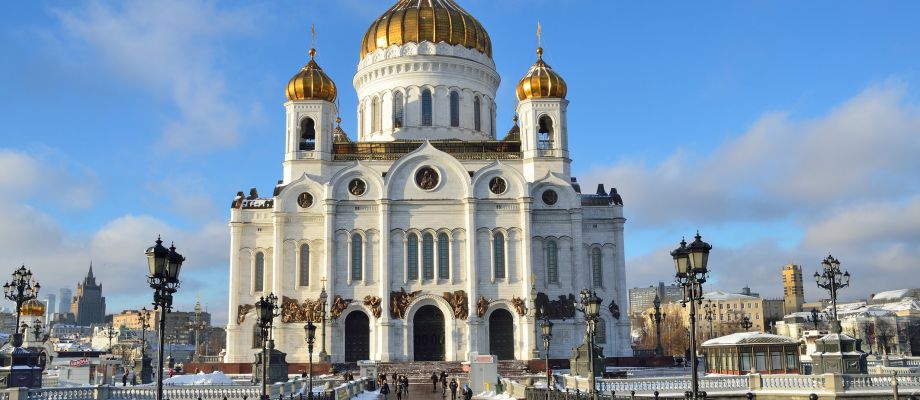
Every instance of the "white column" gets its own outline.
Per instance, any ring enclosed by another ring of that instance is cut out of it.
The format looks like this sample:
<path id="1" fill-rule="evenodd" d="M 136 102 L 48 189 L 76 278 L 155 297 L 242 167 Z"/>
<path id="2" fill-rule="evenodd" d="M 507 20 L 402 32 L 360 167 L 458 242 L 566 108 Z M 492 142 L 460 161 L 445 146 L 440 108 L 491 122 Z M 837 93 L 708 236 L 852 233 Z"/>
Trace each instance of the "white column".
<path id="1" fill-rule="evenodd" d="M 479 295 L 478 290 L 477 261 L 477 249 L 478 236 L 475 222 L 477 209 L 475 199 L 471 198 L 465 199 L 466 206 L 467 258 L 467 292 L 469 295 L 468 303 L 470 311 L 467 321 L 468 325 L 467 336 L 467 359 L 470 352 L 479 350 L 479 329 L 481 322 L 475 311 Z"/>
<path id="2" fill-rule="evenodd" d="M 240 334 L 239 327 L 237 323 L 237 308 L 240 304 L 240 299 L 239 292 L 246 289 L 241 286 L 240 268 L 239 261 L 240 239 L 242 232 L 242 226 L 237 222 L 231 222 L 230 227 L 230 257 L 228 318 L 227 329 L 227 353 L 224 362 L 236 361 L 232 358 L 237 358 L 241 357 L 240 350 L 238 346 Z M 236 213 L 239 211 L 234 210 L 230 213 Z"/>
<path id="3" fill-rule="evenodd" d="M 531 259 L 532 255 L 532 243 L 531 238 L 532 224 L 531 205 L 532 199 L 528 197 L 520 199 L 519 204 L 522 232 L 522 242 L 520 259 L 522 268 L 522 275 L 520 290 L 520 296 L 525 302 L 528 308 L 528 312 L 525 320 L 522 338 L 523 349 L 518 352 L 518 356 L 522 359 L 529 359 L 540 354 L 530 354 L 536 345 L 536 327 L 535 310 L 532 310 L 536 300 L 531 297 L 531 286 L 534 284 L 535 276 Z"/>
<path id="4" fill-rule="evenodd" d="M 272 283 L 271 292 L 276 295 L 280 306 L 284 295 L 283 285 L 284 273 L 283 275 L 284 248 L 283 244 L 285 227 L 285 216 L 279 213 L 273 214 L 273 224 L 274 228 L 273 233 L 272 268 Z M 285 341 L 284 336 L 285 327 L 280 318 L 275 319 L 273 326 L 274 333 L 272 337 L 278 350 L 285 351 Z"/>
<path id="5" fill-rule="evenodd" d="M 325 287 L 328 297 L 327 301 L 330 305 L 336 293 L 335 288 L 337 283 L 333 273 L 335 253 L 334 255 L 335 237 L 334 227 L 335 221 L 336 200 L 326 200 L 324 203 L 324 242 L 325 250 L 323 256 L 323 276 L 317 279 L 321 279 L 325 278 Z M 327 336 L 321 339 L 325 341 L 327 352 L 331 360 L 336 351 L 335 340 L 330 339 L 333 335 L 328 334 L 334 326 L 327 321 Z M 328 303 L 327 305 L 327 319 L 328 317 Z M 321 350 L 322 346 L 315 346 Z M 318 281 L 322 284 L 322 280 Z"/>
<path id="6" fill-rule="evenodd" d="M 391 291 L 389 245 L 390 247 L 390 227 L 389 200 L 384 199 L 378 202 L 380 234 L 379 247 L 380 256 L 378 294 L 381 300 L 381 317 L 377 320 L 376 339 L 377 343 L 376 350 L 376 359 L 384 362 L 393 361 L 391 353 L 389 336 L 391 325 L 389 310 L 389 294 Z"/>

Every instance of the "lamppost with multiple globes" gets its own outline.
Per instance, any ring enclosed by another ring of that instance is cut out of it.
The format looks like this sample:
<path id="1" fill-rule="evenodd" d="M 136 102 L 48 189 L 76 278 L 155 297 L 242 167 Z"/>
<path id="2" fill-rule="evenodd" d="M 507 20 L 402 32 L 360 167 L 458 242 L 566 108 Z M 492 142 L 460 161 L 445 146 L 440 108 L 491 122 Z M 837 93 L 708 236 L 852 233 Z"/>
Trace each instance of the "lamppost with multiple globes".
<path id="1" fill-rule="evenodd" d="M 649 314 L 650 319 L 655 323 L 656 333 L 656 339 L 655 356 L 663 356 L 663 350 L 661 342 L 661 323 L 666 314 L 660 312 L 661 305 L 661 301 L 657 293 L 653 301 L 654 313 Z"/>
<path id="2" fill-rule="evenodd" d="M 551 371 L 549 362 L 550 346 L 552 338 L 552 332 L 553 324 L 546 314 L 541 311 L 542 317 L 542 321 L 540 325 L 541 334 L 544 346 L 545 358 L 545 367 L 547 383 L 547 389 L 546 398 L 549 400 L 550 396 L 550 391 L 552 390 L 551 377 Z"/>
<path id="3" fill-rule="evenodd" d="M 584 289 L 580 292 L 581 300 L 581 309 L 577 309 L 584 314 L 586 325 L 586 341 L 588 345 L 588 353 L 590 374 L 589 381 L 591 398 L 596 400 L 596 387 L 594 342 L 596 331 L 596 324 L 599 318 L 599 312 L 601 300 L 593 290 Z"/>
<path id="4" fill-rule="evenodd" d="M 34 336 L 36 342 L 44 342 L 44 340 L 42 336 L 44 328 L 42 323 L 40 320 L 34 322 L 32 328 L 32 332 Z"/>
<path id="5" fill-rule="evenodd" d="M 818 330 L 818 324 L 820 319 L 819 316 L 819 311 L 815 308 L 811 308 L 813 309 L 809 312 L 811 313 L 811 317 L 809 317 L 809 322 L 812 322 L 815 330 Z"/>
<path id="6" fill-rule="evenodd" d="M 749 317 L 750 316 L 745 315 L 741 317 L 740 327 L 746 331 L 748 331 L 753 325 Z"/>
<path id="7" fill-rule="evenodd" d="M 153 301 L 154 311 L 159 309 L 158 334 L 158 351 L 156 400 L 163 400 L 163 385 L 164 363 L 163 365 L 166 319 L 166 314 L 172 310 L 173 294 L 178 290 L 180 283 L 178 278 L 181 267 L 186 258 L 177 252 L 174 244 L 167 248 L 162 245 L 162 241 L 159 236 L 154 246 L 148 248 L 145 252 L 148 262 L 148 284 L 154 291 Z"/>
<path id="8" fill-rule="evenodd" d="M 201 316 L 202 312 L 200 301 L 196 301 L 196 304 L 194 308 L 194 319 L 188 322 L 188 328 L 194 335 L 194 351 L 192 357 L 192 362 L 198 362 L 199 360 L 200 336 L 201 332 L 207 325 Z"/>
<path id="9" fill-rule="evenodd" d="M 822 269 L 821 273 L 815 272 L 814 276 L 817 286 L 826 290 L 830 293 L 832 305 L 831 312 L 830 329 L 832 333 L 838 334 L 842 332 L 841 326 L 837 314 L 837 294 L 838 290 L 849 286 L 850 276 L 848 271 L 841 272 L 840 266 L 840 262 L 831 255 L 830 255 L 822 261 Z"/>
<path id="10" fill-rule="evenodd" d="M 270 350 L 274 348 L 273 342 L 270 337 L 274 318 L 280 315 L 278 312 L 277 297 L 272 292 L 267 296 L 261 297 L 255 304 L 258 315 L 258 325 L 260 329 L 260 336 L 262 343 L 262 363 L 261 384 L 262 390 L 261 399 L 268 400 L 269 396 L 267 390 L 267 372 L 269 367 L 270 355 Z"/>
<path id="11" fill-rule="evenodd" d="M 715 319 L 716 311 L 716 306 L 710 298 L 704 306 L 704 319 L 708 321 L 709 327 L 709 339 L 713 339 L 713 323 Z"/>
<path id="12" fill-rule="evenodd" d="M 328 295 L 325 289 L 325 285 L 322 286 L 319 298 L 321 305 L 321 350 L 319 354 L 319 357 L 322 362 L 328 361 L 328 355 L 326 351 L 326 333 L 327 305 Z"/>
<path id="13" fill-rule="evenodd" d="M 695 239 L 689 246 L 683 239 L 680 243 L 680 247 L 670 252 L 675 264 L 677 284 L 683 288 L 682 304 L 689 305 L 690 339 L 691 377 L 691 390 L 689 394 L 693 400 L 700 398 L 696 345 L 696 306 L 702 303 L 703 294 L 702 285 L 706 280 L 708 272 L 707 266 L 711 245 L 701 240 L 701 236 L 697 232 Z"/>
<path id="14" fill-rule="evenodd" d="M 108 338 L 108 350 L 111 355 L 112 352 L 112 342 L 115 337 L 117 337 L 119 332 L 115 330 L 113 324 L 111 323 L 104 328 L 103 332 L 104 336 Z"/>
<path id="15" fill-rule="evenodd" d="M 308 363 L 309 367 L 308 390 L 308 400 L 312 400 L 313 396 L 313 357 L 312 357 L 315 338 L 316 328 L 312 321 L 308 321 L 308 322 L 304 327 L 306 336 L 306 340 L 308 348 Z"/>
<path id="16" fill-rule="evenodd" d="M 12 301 L 16 304 L 16 327 L 20 326 L 21 313 L 23 304 L 28 301 L 37 298 L 40 289 L 40 285 L 33 277 L 32 272 L 23 265 L 18 269 L 13 272 L 11 281 L 4 284 L 4 293 L 6 298 Z M 17 328 L 13 334 L 12 343 L 14 347 L 18 347 L 22 346 L 23 340 L 23 335 L 19 333 Z"/>

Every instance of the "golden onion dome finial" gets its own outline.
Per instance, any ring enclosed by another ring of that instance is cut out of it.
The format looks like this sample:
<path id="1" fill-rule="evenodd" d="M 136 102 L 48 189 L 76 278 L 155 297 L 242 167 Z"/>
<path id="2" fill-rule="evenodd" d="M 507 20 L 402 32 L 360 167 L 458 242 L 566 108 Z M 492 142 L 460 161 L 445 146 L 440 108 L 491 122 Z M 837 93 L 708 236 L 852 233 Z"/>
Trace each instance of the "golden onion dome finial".
<path id="1" fill-rule="evenodd" d="M 536 49 L 537 59 L 524 76 L 518 83 L 516 88 L 517 100 L 521 101 L 536 98 L 559 98 L 564 99 L 567 93 L 567 86 L 563 78 L 542 60 L 543 50 L 541 46 Z"/>
<path id="2" fill-rule="evenodd" d="M 378 49 L 384 49 L 392 45 L 401 45 L 426 41 L 436 44 L 442 42 L 452 45 L 458 45 L 477 51 L 492 58 L 492 45 L 489 35 L 480 23 L 452 0 L 400 0 L 371 24 L 363 38 L 360 51 L 360 59 Z"/>
<path id="3" fill-rule="evenodd" d="M 330 102 L 335 102 L 337 98 L 337 90 L 335 84 L 332 80 L 319 66 L 315 60 L 316 51 L 315 47 L 311 47 L 308 52 L 310 59 L 308 63 L 293 77 L 289 81 L 286 87 L 286 98 L 289 100 L 324 100 Z M 314 38 L 315 43 L 315 29 L 311 28 Z"/>

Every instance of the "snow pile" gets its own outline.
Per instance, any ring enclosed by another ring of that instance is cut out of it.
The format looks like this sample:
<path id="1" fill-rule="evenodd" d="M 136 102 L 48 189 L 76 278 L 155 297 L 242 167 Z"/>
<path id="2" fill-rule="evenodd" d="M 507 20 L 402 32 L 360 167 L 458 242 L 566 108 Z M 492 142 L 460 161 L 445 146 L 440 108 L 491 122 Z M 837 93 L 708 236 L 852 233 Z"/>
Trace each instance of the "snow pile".
<path id="1" fill-rule="evenodd" d="M 164 380 L 163 383 L 166 385 L 182 386 L 187 385 L 235 385 L 234 381 L 221 372 L 216 371 L 208 374 L 201 372 L 197 374 L 181 375 L 177 375 Z"/>

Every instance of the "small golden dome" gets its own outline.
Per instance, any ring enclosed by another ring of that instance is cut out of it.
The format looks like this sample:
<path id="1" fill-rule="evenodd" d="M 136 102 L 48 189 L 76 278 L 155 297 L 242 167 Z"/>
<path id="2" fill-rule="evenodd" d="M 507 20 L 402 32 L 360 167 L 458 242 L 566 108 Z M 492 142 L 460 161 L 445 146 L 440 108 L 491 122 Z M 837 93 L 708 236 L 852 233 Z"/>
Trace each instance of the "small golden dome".
<path id="1" fill-rule="evenodd" d="M 291 78 L 286 87 L 286 96 L 288 100 L 325 100 L 331 102 L 335 102 L 337 95 L 337 89 L 332 79 L 327 76 L 314 60 L 315 53 L 315 49 L 311 48 L 309 52 L 310 60 L 295 76 Z"/>
<path id="2" fill-rule="evenodd" d="M 537 51 L 538 58 L 536 62 L 519 82 L 517 85 L 516 91 L 518 100 L 522 100 L 536 98 L 559 98 L 564 99 L 567 92 L 567 87 L 565 82 L 560 75 L 542 60 L 543 48 L 538 46 Z"/>
<path id="3" fill-rule="evenodd" d="M 32 317 L 44 316 L 46 307 L 44 303 L 35 299 L 27 301 L 21 305 L 21 314 L 24 316 L 34 316 Z"/>
<path id="4" fill-rule="evenodd" d="M 401 0 L 377 19 L 369 28 L 364 37 L 360 51 L 361 58 L 379 48 L 386 48 L 392 45 L 401 45 L 412 42 L 417 43 L 424 41 L 435 43 L 445 42 L 452 45 L 458 45 L 478 51 L 492 58 L 492 44 L 487 32 L 479 22 L 452 0 Z"/>

